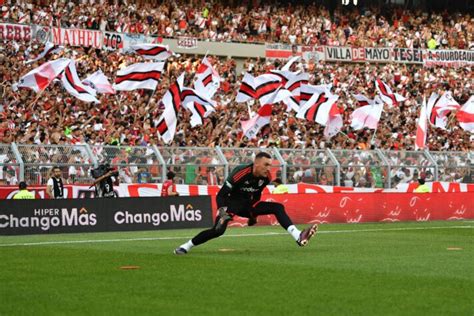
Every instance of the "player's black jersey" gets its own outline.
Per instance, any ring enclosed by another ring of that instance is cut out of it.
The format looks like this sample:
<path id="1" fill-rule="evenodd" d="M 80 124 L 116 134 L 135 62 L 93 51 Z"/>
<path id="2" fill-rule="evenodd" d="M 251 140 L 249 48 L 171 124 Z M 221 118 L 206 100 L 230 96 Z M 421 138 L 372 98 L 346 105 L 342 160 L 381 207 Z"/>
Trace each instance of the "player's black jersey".
<path id="1" fill-rule="evenodd" d="M 236 167 L 231 173 L 220 190 L 217 196 L 217 201 L 218 207 L 224 206 L 228 206 L 230 202 L 235 201 L 235 202 L 252 204 L 260 200 L 263 189 L 270 183 L 271 179 L 268 177 L 257 177 L 253 175 L 253 164 Z"/>

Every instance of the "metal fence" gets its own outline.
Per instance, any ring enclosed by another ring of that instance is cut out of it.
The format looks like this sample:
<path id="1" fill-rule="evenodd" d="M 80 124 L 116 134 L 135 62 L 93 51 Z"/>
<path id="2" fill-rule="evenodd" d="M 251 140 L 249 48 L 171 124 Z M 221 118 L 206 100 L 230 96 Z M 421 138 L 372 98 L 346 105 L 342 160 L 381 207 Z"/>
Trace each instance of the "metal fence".
<path id="1" fill-rule="evenodd" d="M 167 171 L 175 171 L 177 183 L 188 184 L 222 184 L 233 168 L 243 164 L 251 163 L 258 152 L 265 151 L 273 157 L 271 170 L 272 178 L 281 178 L 284 183 L 295 183 L 302 182 L 326 185 L 333 185 L 353 187 L 370 187 L 391 188 L 400 183 L 415 181 L 423 174 L 430 181 L 443 181 L 472 183 L 474 168 L 474 152 L 452 152 L 357 150 L 328 149 L 324 150 L 306 149 L 192 147 L 118 146 L 60 145 L 13 144 L 0 144 L 0 185 L 14 185 L 23 180 L 32 185 L 45 184 L 50 176 L 50 172 L 53 166 L 58 166 L 62 171 L 63 178 L 70 184 L 76 183 L 89 184 L 93 180 L 90 171 L 102 164 L 108 163 L 119 170 L 119 180 L 123 183 L 159 183 L 165 181 Z"/>

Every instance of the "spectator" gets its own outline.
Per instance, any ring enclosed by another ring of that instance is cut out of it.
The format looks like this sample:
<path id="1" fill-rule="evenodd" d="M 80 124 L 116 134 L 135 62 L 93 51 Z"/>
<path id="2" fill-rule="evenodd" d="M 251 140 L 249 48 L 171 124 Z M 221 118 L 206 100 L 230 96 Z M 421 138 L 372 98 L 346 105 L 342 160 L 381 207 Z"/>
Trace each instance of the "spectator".
<path id="1" fill-rule="evenodd" d="M 61 170 L 58 166 L 54 166 L 52 170 L 52 174 L 47 183 L 47 187 L 46 192 L 50 198 L 55 199 L 63 199 L 64 197 L 64 188 L 63 181 L 61 175 Z"/>
<path id="2" fill-rule="evenodd" d="M 14 199 L 35 199 L 35 194 L 29 191 L 28 191 L 26 182 L 23 181 L 19 183 L 19 192 L 14 195 L 13 198 Z"/>
<path id="3" fill-rule="evenodd" d="M 425 184 L 425 179 L 421 178 L 419 178 L 418 181 L 418 187 L 413 191 L 416 193 L 429 193 L 431 192 L 429 187 Z"/>
<path id="4" fill-rule="evenodd" d="M 281 179 L 280 178 L 276 178 L 273 182 L 275 186 L 275 188 L 272 193 L 273 194 L 284 194 L 289 193 L 289 188 L 284 184 L 283 184 Z"/>
<path id="5" fill-rule="evenodd" d="M 170 170 L 167 174 L 167 181 L 164 182 L 163 185 L 161 193 L 161 196 L 165 197 L 168 196 L 178 196 L 179 194 L 176 190 L 175 184 L 174 183 L 175 173 L 171 171 Z"/>

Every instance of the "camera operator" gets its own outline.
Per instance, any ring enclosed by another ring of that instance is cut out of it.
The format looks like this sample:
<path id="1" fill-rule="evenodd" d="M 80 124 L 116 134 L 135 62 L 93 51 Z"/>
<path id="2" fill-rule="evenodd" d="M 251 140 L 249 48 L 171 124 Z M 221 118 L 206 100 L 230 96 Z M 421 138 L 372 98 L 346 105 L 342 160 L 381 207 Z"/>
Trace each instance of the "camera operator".
<path id="1" fill-rule="evenodd" d="M 118 177 L 118 171 L 112 168 L 107 164 L 101 165 L 97 168 L 92 170 L 91 173 L 95 180 L 93 184 L 95 188 L 96 197 L 117 197 L 114 191 L 113 186 L 119 184 Z"/>

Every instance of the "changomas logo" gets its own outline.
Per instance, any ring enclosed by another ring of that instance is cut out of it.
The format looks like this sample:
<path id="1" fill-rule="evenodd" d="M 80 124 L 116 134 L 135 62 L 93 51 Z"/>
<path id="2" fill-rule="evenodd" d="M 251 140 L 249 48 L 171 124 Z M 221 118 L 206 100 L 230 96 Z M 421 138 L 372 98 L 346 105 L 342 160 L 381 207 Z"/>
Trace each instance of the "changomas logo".
<path id="1" fill-rule="evenodd" d="M 196 222 L 202 220 L 202 214 L 201 210 L 195 210 L 191 204 L 185 205 L 181 204 L 176 207 L 176 205 L 170 205 L 170 209 L 169 212 L 162 212 L 158 211 L 154 212 L 153 211 L 149 212 L 132 213 L 127 211 L 117 211 L 114 216 L 114 222 L 120 225 L 125 224 L 151 224 L 154 226 L 158 226 L 163 223 L 172 222 Z"/>
<path id="2" fill-rule="evenodd" d="M 53 208 L 51 209 L 34 209 L 33 216 L 18 217 L 13 214 L 7 215 L 4 214 L 0 215 L 0 228 L 34 228 L 39 227 L 42 231 L 47 231 L 54 227 L 66 227 L 89 226 L 95 226 L 97 222 L 96 214 L 88 212 L 84 207 L 79 210 L 76 208 L 72 208 L 69 210 L 66 208 Z"/>

